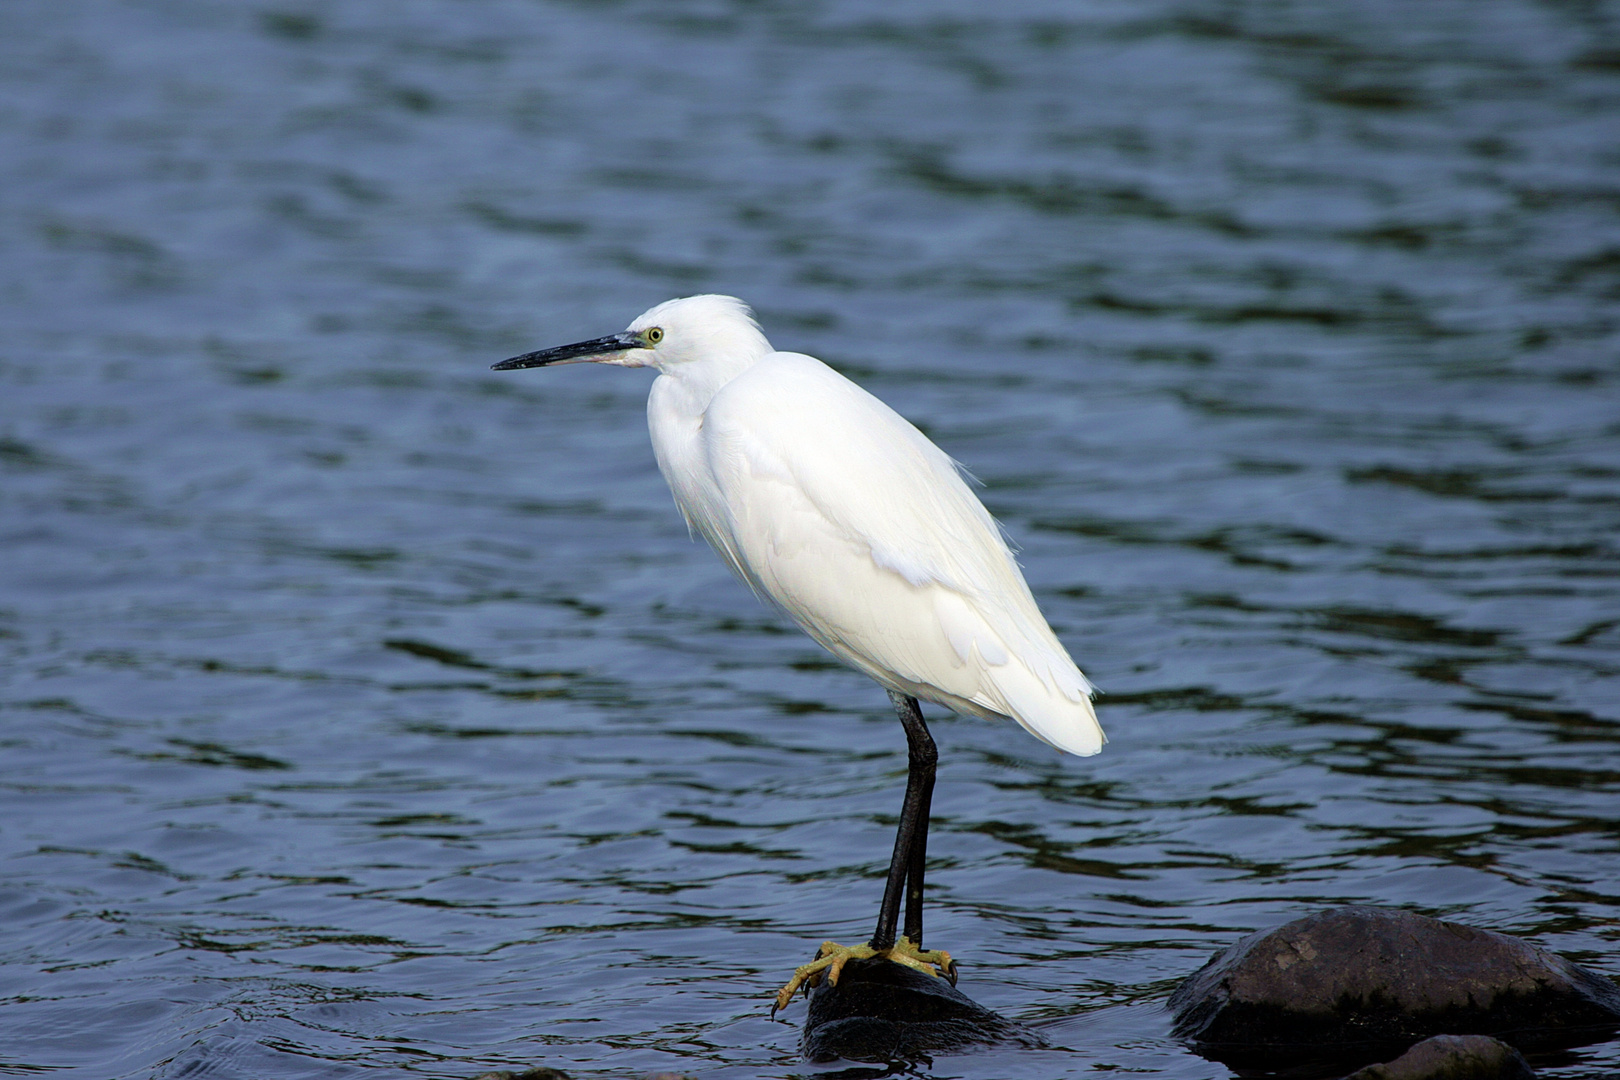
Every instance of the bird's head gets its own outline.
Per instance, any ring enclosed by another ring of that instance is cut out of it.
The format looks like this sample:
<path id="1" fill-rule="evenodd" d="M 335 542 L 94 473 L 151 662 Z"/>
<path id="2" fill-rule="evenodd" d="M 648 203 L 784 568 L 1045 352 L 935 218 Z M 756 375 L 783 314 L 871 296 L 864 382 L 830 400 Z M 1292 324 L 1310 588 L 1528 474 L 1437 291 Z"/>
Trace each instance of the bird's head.
<path id="1" fill-rule="evenodd" d="M 493 365 L 494 371 L 574 363 L 603 363 L 629 367 L 654 367 L 664 372 L 709 359 L 754 361 L 772 350 L 747 305 L 735 297 L 708 294 L 669 300 L 645 312 L 620 333 L 563 346 L 527 353 Z"/>

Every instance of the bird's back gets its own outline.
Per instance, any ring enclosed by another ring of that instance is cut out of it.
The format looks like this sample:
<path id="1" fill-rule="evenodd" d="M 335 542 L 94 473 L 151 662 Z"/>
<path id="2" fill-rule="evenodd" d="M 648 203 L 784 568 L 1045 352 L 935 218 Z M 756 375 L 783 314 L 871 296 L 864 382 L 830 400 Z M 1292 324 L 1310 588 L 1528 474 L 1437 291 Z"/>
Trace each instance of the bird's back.
<path id="1" fill-rule="evenodd" d="M 1043 741 L 1076 754 L 1094 754 L 1105 741 L 1091 705 L 1089 686 L 1041 615 L 998 528 L 947 456 L 889 407 L 818 360 L 801 354 L 771 353 L 728 382 L 701 408 L 682 409 L 678 393 L 655 386 L 649 409 L 658 461 L 686 518 L 756 593 L 793 617 L 817 641 L 885 686 L 971 715 L 1011 717 Z"/>

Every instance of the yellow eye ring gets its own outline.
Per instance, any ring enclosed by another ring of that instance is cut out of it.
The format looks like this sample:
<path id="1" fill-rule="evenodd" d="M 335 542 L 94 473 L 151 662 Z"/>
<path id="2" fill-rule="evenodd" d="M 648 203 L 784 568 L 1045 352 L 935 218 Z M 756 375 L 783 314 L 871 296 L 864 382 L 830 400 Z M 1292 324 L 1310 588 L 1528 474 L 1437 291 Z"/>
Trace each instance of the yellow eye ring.
<path id="1" fill-rule="evenodd" d="M 654 327 L 647 330 L 644 335 L 646 341 L 652 344 L 657 344 L 664 338 L 664 331 L 660 328 Z"/>

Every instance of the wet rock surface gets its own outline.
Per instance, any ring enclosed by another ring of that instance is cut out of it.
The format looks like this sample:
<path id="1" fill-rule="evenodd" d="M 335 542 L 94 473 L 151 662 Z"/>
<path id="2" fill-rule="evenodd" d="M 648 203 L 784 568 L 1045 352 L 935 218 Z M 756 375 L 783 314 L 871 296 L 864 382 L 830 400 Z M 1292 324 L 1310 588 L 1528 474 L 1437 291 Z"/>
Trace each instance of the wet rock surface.
<path id="1" fill-rule="evenodd" d="M 1348 1075 L 1342 1080 L 1533 1080 L 1534 1074 L 1526 1061 L 1514 1047 L 1497 1039 L 1481 1035 L 1441 1035 L 1420 1042 L 1393 1061 L 1366 1067 Z"/>
<path id="2" fill-rule="evenodd" d="M 1438 1035 L 1493 1035 L 1522 1050 L 1533 1051 L 1602 1042 L 1620 1028 L 1620 986 L 1563 958 L 1510 936 L 1393 909 L 1351 905 L 1327 910 L 1240 940 L 1184 982 L 1170 998 L 1176 1034 L 1202 1055 L 1239 1069 L 1295 1069 L 1393 1059 L 1414 1043 Z"/>
<path id="3" fill-rule="evenodd" d="M 819 1063 L 841 1059 L 868 1062 L 907 1062 L 925 1059 L 933 1053 L 1007 1042 L 1039 1047 L 1043 1040 L 1027 1028 L 977 1004 L 946 981 L 885 960 L 855 960 L 846 965 L 836 986 L 821 985 L 811 992 L 800 1048 L 807 1061 Z"/>

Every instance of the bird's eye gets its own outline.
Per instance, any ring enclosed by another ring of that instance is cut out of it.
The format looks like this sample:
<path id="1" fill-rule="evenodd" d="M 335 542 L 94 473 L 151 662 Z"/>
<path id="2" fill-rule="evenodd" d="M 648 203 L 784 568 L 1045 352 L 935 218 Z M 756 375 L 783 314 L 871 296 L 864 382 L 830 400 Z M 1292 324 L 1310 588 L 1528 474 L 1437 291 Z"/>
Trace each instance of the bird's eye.
<path id="1" fill-rule="evenodd" d="M 664 338 L 664 331 L 660 328 L 654 327 L 647 330 L 644 335 L 646 341 L 652 344 L 657 344 Z"/>

